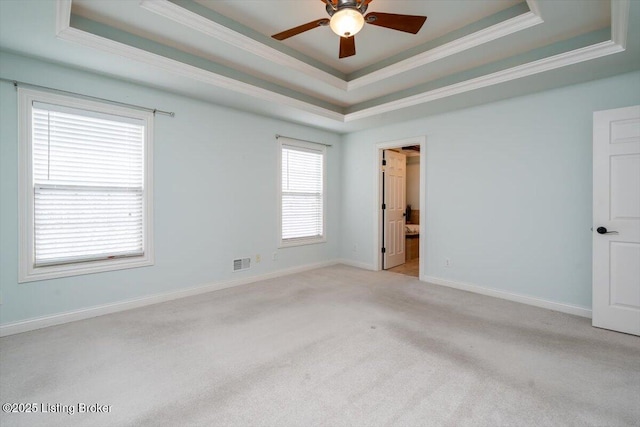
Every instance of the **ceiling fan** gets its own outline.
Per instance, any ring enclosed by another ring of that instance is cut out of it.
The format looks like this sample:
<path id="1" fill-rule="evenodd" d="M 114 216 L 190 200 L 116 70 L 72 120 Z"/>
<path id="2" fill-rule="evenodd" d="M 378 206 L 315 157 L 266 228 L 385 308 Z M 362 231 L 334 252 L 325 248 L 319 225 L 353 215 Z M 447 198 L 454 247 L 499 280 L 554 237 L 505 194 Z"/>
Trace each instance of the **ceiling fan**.
<path id="1" fill-rule="evenodd" d="M 320 26 L 329 25 L 334 32 L 341 37 L 340 42 L 339 59 L 355 55 L 355 34 L 361 30 L 365 23 L 414 34 L 418 33 L 427 18 L 426 16 L 406 15 L 374 12 L 364 15 L 369 5 L 373 0 L 321 0 L 326 6 L 326 10 L 330 17 L 316 20 L 287 30 L 271 36 L 278 40 L 284 40 L 288 38 Z"/>

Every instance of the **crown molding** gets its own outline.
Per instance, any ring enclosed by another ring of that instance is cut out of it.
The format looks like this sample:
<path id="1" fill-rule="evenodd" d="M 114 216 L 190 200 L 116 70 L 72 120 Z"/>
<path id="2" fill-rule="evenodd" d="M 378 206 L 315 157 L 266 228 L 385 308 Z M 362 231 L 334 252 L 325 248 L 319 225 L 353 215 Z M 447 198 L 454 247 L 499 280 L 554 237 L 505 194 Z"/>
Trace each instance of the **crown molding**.
<path id="1" fill-rule="evenodd" d="M 545 22 L 539 16 L 532 12 L 528 12 L 468 35 L 411 57 L 365 75 L 348 82 L 348 90 L 354 90 L 380 81 L 459 53 L 514 33 Z"/>
<path id="2" fill-rule="evenodd" d="M 58 35 L 63 31 L 70 27 L 71 8 L 72 4 L 72 0 L 58 0 L 56 3 L 56 35 Z"/>
<path id="3" fill-rule="evenodd" d="M 542 19 L 542 16 L 539 5 L 538 0 L 526 0 L 527 5 L 530 11 L 534 14 Z"/>
<path id="4" fill-rule="evenodd" d="M 214 86 L 294 108 L 334 120 L 343 121 L 345 116 L 340 113 L 283 95 L 227 77 L 137 48 L 71 27 L 58 33 L 58 38 L 117 55 L 153 66 L 163 70 Z"/>
<path id="5" fill-rule="evenodd" d="M 262 58 L 286 67 L 303 73 L 308 77 L 322 81 L 347 92 L 358 89 L 453 55 L 539 24 L 544 22 L 539 15 L 537 0 L 526 0 L 531 11 L 518 16 L 416 55 L 350 81 L 341 79 L 233 30 L 201 16 L 167 0 L 141 0 L 140 7 L 174 21 Z"/>
<path id="6" fill-rule="evenodd" d="M 167 0 L 141 0 L 140 6 L 145 9 L 197 31 L 272 62 L 303 73 L 309 77 L 323 82 L 342 90 L 347 90 L 347 82 L 342 79 L 277 50 L 240 33 L 197 14 Z"/>
<path id="7" fill-rule="evenodd" d="M 611 29 L 612 33 L 611 37 L 613 42 L 625 48 L 626 48 L 628 28 L 630 8 L 630 0 L 611 0 L 611 16 L 612 20 Z"/>
<path id="8" fill-rule="evenodd" d="M 607 41 L 549 57 L 458 83 L 379 105 L 351 113 L 345 114 L 345 123 L 377 115 L 382 114 L 470 91 L 494 85 L 582 62 L 624 51 L 623 47 L 611 41 Z"/>
<path id="9" fill-rule="evenodd" d="M 57 0 L 57 9 L 56 24 L 59 38 L 148 64 L 163 70 L 214 86 L 285 106 L 343 123 L 350 122 L 429 102 L 451 96 L 583 62 L 624 51 L 627 35 L 630 0 L 612 0 L 612 40 L 577 49 L 479 77 L 350 113 L 344 114 L 262 88 L 258 87 L 137 48 L 70 27 L 71 0 Z"/>

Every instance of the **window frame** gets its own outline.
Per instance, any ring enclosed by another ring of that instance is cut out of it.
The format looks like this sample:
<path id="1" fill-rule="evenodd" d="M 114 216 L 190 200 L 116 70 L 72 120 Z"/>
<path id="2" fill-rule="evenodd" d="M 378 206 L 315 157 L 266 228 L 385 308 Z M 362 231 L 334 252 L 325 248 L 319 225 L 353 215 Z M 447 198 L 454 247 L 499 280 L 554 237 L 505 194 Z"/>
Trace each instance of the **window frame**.
<path id="1" fill-rule="evenodd" d="M 95 273 L 154 265 L 153 221 L 153 113 L 137 109 L 130 108 L 49 92 L 27 88 L 18 87 L 18 140 L 19 144 L 18 157 L 20 170 L 18 180 L 19 261 L 18 282 L 21 283 Z M 34 195 L 33 168 L 32 110 L 34 102 L 43 103 L 142 120 L 145 124 L 145 133 L 143 151 L 143 163 L 144 167 L 143 178 L 143 254 L 139 256 L 85 261 L 63 264 L 35 266 Z"/>
<path id="2" fill-rule="evenodd" d="M 278 139 L 277 171 L 278 177 L 277 181 L 278 185 L 277 189 L 278 193 L 278 248 L 282 248 L 318 244 L 327 242 L 326 216 L 327 208 L 327 148 L 325 145 L 288 138 L 280 136 Z M 290 239 L 283 239 L 282 236 L 283 229 L 282 224 L 283 217 L 282 170 L 282 155 L 284 146 L 309 150 L 316 151 L 322 154 L 322 236 L 318 237 L 310 237 Z"/>

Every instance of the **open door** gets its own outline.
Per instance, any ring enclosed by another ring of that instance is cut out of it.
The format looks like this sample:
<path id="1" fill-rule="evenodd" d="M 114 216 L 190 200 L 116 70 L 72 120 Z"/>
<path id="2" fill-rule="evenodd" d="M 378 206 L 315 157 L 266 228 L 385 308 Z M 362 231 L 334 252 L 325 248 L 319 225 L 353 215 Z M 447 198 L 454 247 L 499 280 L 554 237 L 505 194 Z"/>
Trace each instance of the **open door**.
<path id="1" fill-rule="evenodd" d="M 594 112 L 593 159 L 593 326 L 636 335 L 640 335 L 640 106 L 598 112 Z"/>
<path id="2" fill-rule="evenodd" d="M 390 150 L 384 150 L 383 161 L 384 174 L 383 183 L 383 225 L 384 245 L 383 268 L 388 269 L 405 263 L 405 231 L 406 197 L 406 155 Z"/>

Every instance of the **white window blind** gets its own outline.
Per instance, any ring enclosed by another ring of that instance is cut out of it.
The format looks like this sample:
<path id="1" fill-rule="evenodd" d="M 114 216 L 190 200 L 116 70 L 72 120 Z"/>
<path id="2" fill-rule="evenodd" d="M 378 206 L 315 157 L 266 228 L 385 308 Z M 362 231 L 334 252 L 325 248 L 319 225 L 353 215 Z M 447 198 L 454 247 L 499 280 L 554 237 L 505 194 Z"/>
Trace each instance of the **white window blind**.
<path id="1" fill-rule="evenodd" d="M 324 163 L 325 151 L 324 147 L 315 149 L 305 146 L 290 144 L 281 144 L 281 151 L 281 229 L 282 233 L 281 237 L 283 244 L 309 243 L 324 240 Z"/>
<path id="2" fill-rule="evenodd" d="M 43 266 L 142 255 L 144 250 L 144 170 L 145 124 L 144 120 L 42 103 L 33 102 L 32 111 L 33 212 L 34 266 Z"/>

